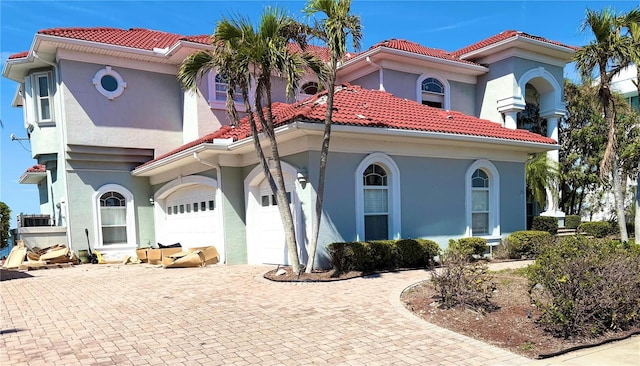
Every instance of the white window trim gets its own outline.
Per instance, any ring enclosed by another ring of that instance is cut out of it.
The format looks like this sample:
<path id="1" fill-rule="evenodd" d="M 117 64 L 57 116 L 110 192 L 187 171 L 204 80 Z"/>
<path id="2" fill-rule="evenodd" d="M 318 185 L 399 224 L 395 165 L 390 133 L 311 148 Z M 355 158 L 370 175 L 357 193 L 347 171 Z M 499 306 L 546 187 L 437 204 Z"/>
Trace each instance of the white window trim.
<path id="1" fill-rule="evenodd" d="M 465 176 L 465 210 L 466 224 L 465 237 L 472 237 L 472 187 L 471 178 L 474 172 L 478 169 L 482 170 L 489 176 L 489 229 L 487 234 L 477 236 L 489 239 L 490 238 L 500 237 L 501 233 L 500 228 L 500 179 L 498 170 L 493 163 L 485 159 L 480 159 L 471 164 L 467 170 Z"/>
<path id="2" fill-rule="evenodd" d="M 113 249 L 135 247 L 137 246 L 136 239 L 135 208 L 133 195 L 129 190 L 122 186 L 115 184 L 107 184 L 100 187 L 94 194 L 93 200 L 95 216 L 95 233 L 94 237 L 95 249 L 106 248 Z M 127 238 L 127 243 L 103 245 L 102 236 L 102 231 L 100 197 L 104 194 L 112 191 L 120 194 L 126 199 L 126 216 Z"/>
<path id="3" fill-rule="evenodd" d="M 300 101 L 314 95 L 315 94 L 307 94 L 303 92 L 303 86 L 304 86 L 309 83 L 314 83 L 317 85 L 318 91 L 318 93 L 321 89 L 321 84 L 316 80 L 312 80 L 304 79 L 299 82 L 298 94 L 296 100 Z"/>
<path id="4" fill-rule="evenodd" d="M 443 110 L 450 110 L 450 92 L 451 88 L 448 80 L 433 74 L 421 74 L 417 80 L 416 89 L 416 100 L 418 103 L 422 103 L 422 82 L 428 78 L 432 78 L 436 79 L 441 82 L 444 88 L 443 103 Z"/>
<path id="5" fill-rule="evenodd" d="M 45 124 L 49 124 L 54 123 L 55 120 L 53 91 L 53 74 L 48 71 L 46 72 L 38 72 L 31 75 L 31 82 L 33 90 L 33 104 L 35 108 L 35 119 L 39 126 L 43 126 Z M 47 76 L 47 80 L 48 94 L 50 118 L 44 120 L 41 115 L 42 112 L 40 103 L 41 99 L 39 95 L 39 84 L 38 79 L 43 76 Z"/>
<path id="6" fill-rule="evenodd" d="M 118 97 L 123 93 L 125 88 L 127 87 L 127 83 L 123 79 L 119 73 L 114 70 L 109 66 L 106 67 L 98 71 L 95 75 L 92 81 L 95 87 L 100 94 L 104 96 L 110 100 L 112 100 Z M 109 75 L 115 78 L 118 85 L 117 89 L 113 91 L 109 91 L 103 88 L 101 81 L 102 77 Z"/>
<path id="7" fill-rule="evenodd" d="M 356 169 L 355 174 L 355 197 L 356 205 L 355 209 L 356 215 L 356 241 L 364 240 L 365 236 L 364 211 L 364 187 L 362 175 L 367 167 L 372 164 L 380 164 L 387 172 L 388 196 L 389 202 L 388 206 L 389 224 L 389 239 L 399 239 L 401 236 L 401 209 L 400 186 L 400 172 L 397 165 L 391 157 L 383 153 L 376 152 L 369 155 L 363 159 Z"/>
<path id="8" fill-rule="evenodd" d="M 215 69 L 208 73 L 207 81 L 208 93 L 208 98 L 207 98 L 210 108 L 217 109 L 226 110 L 226 97 L 222 100 L 216 99 L 216 83 L 215 79 L 218 74 Z M 246 109 L 243 101 L 235 101 L 236 110 L 243 113 Z M 249 98 L 252 99 L 252 93 L 250 92 Z"/>

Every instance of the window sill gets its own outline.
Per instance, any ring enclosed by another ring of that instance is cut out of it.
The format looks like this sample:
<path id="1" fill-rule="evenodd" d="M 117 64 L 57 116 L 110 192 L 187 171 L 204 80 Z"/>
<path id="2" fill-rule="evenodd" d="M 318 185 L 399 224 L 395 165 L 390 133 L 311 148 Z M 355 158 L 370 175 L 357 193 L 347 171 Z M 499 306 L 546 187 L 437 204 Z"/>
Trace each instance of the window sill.
<path id="1" fill-rule="evenodd" d="M 37 123 L 39 127 L 55 127 L 56 125 L 55 121 L 39 121 L 35 122 Z"/>
<path id="2" fill-rule="evenodd" d="M 210 100 L 209 103 L 211 109 L 226 110 L 226 102 L 224 101 L 214 100 Z M 240 112 L 245 112 L 246 110 L 244 103 L 239 102 L 235 102 L 236 110 Z"/>

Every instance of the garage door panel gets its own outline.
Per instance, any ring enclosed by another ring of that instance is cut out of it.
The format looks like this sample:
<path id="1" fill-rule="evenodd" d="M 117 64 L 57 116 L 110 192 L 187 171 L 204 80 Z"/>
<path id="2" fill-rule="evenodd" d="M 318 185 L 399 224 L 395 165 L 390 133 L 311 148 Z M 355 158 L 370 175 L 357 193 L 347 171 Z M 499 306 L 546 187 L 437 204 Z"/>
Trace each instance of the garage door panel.
<path id="1" fill-rule="evenodd" d="M 215 197 L 215 190 L 213 187 L 200 185 L 193 185 L 177 190 L 168 196 L 165 201 L 165 218 L 162 238 L 165 242 L 157 240 L 163 244 L 171 244 L 176 242 L 180 242 L 184 248 L 212 245 L 220 246 L 216 242 L 218 238 L 218 224 Z"/>

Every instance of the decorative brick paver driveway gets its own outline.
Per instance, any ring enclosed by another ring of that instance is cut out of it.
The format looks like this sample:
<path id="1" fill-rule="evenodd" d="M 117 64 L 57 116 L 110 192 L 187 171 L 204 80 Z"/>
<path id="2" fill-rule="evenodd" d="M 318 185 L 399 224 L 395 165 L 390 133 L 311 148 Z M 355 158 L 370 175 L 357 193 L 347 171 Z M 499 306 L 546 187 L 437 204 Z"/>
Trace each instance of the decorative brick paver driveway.
<path id="1" fill-rule="evenodd" d="M 399 294 L 406 286 L 428 277 L 427 271 L 409 271 L 331 283 L 275 283 L 261 279 L 261 274 L 274 267 L 218 266 L 206 268 L 164 269 L 145 265 L 84 265 L 71 268 L 42 270 L 22 273 L 28 277 L 0 282 L 1 306 L 0 365 L 73 365 L 77 364 L 132 365 L 212 365 L 216 364 L 253 365 L 347 364 L 352 365 L 420 364 L 433 365 L 518 365 L 532 361 L 509 352 L 429 324 L 413 316 L 400 305 Z"/>

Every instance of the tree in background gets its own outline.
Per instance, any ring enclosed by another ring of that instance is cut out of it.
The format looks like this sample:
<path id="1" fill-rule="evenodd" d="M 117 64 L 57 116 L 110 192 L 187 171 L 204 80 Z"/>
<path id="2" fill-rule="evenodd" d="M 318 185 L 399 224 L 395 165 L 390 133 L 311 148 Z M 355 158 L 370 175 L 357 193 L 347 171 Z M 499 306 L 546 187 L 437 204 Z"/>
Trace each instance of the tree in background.
<path id="1" fill-rule="evenodd" d="M 234 95 L 238 87 L 244 101 L 245 111 L 250 124 L 255 150 L 267 180 L 275 197 L 283 225 L 289 258 L 294 273 L 300 273 L 300 264 L 293 220 L 289 200 L 287 196 L 272 114 L 272 92 L 271 77 L 275 75 L 286 79 L 287 96 L 293 97 L 305 65 L 305 56 L 291 51 L 288 47 L 289 42 L 297 42 L 304 51 L 306 44 L 306 35 L 302 26 L 276 8 L 267 7 L 262 15 L 259 23 L 256 28 L 247 18 L 241 17 L 224 18 L 218 22 L 212 38 L 214 48 L 212 52 L 201 51 L 186 58 L 179 70 L 178 77 L 185 88 L 197 90 L 198 80 L 209 71 L 215 69 L 217 73 L 224 75 L 229 85 L 227 91 L 227 110 L 234 124 L 238 125 L 240 120 L 235 106 Z M 249 92 L 252 82 L 255 86 L 255 98 L 251 102 Z M 267 137 L 267 147 L 263 146 L 262 135 Z M 270 148 L 270 156 L 266 155 L 265 148 Z"/>
<path id="2" fill-rule="evenodd" d="M 566 79 L 564 87 L 564 98 L 567 112 L 559 127 L 559 138 L 561 142 L 560 156 L 560 206 L 565 213 L 573 215 L 581 215 L 584 206 L 587 193 L 603 189 L 603 182 L 599 179 L 598 168 L 603 156 L 607 133 L 606 122 L 602 116 L 596 99 L 597 95 L 597 88 L 589 81 L 577 86 Z"/>
<path id="3" fill-rule="evenodd" d="M 637 159 L 637 168 L 636 183 L 637 181 L 635 196 L 635 207 L 634 211 L 635 217 L 635 236 L 636 242 L 640 241 L 640 159 Z M 636 45 L 640 45 L 640 24 L 636 23 L 630 25 L 629 29 L 631 37 Z M 636 79 L 634 83 L 637 89 L 638 94 L 638 98 L 640 98 L 640 54 L 634 61 L 636 68 Z M 640 112 L 640 99 L 639 104 L 638 112 Z M 640 119 L 638 122 L 638 126 L 640 126 Z"/>
<path id="4" fill-rule="evenodd" d="M 320 155 L 318 184 L 316 188 L 316 197 L 315 214 L 309 246 L 309 255 L 306 270 L 309 274 L 313 270 L 323 209 L 326 168 L 328 159 L 332 120 L 333 108 L 338 62 L 343 59 L 347 51 L 347 37 L 351 35 L 352 45 L 357 51 L 362 37 L 360 17 L 351 14 L 350 9 L 351 0 L 309 0 L 303 11 L 308 15 L 324 14 L 323 18 L 316 20 L 311 33 L 325 43 L 329 50 L 330 58 L 327 75 L 326 88 L 326 111 L 324 125 L 324 131 Z"/>
<path id="5" fill-rule="evenodd" d="M 617 153 L 618 144 L 616 138 L 616 108 L 610 87 L 612 78 L 637 58 L 640 51 L 638 46 L 629 35 L 623 34 L 630 25 L 640 23 L 640 9 L 635 9 L 625 14 L 618 15 L 611 9 L 607 8 L 600 11 L 587 10 L 585 19 L 582 25 L 582 32 L 588 29 L 595 35 L 595 40 L 578 50 L 573 57 L 582 77 L 586 79 L 590 78 L 595 70 L 599 78 L 598 95 L 604 117 L 608 126 L 607 142 L 603 158 L 600 164 L 600 177 L 604 180 L 611 178 L 613 192 L 615 197 L 616 213 L 622 241 L 628 241 L 622 191 L 622 184 Z"/>
<path id="6" fill-rule="evenodd" d="M 7 205 L 4 202 L 0 201 L 0 248 L 4 248 L 8 245 L 9 231 L 10 227 L 11 211 Z"/>
<path id="7" fill-rule="evenodd" d="M 532 197 L 539 207 L 544 207 L 547 198 L 546 189 L 550 189 L 552 195 L 556 196 L 558 193 L 555 188 L 556 184 L 555 183 L 559 177 L 559 170 L 557 164 L 549 158 L 546 153 L 535 154 L 530 155 L 525 166 L 526 186 Z"/>

